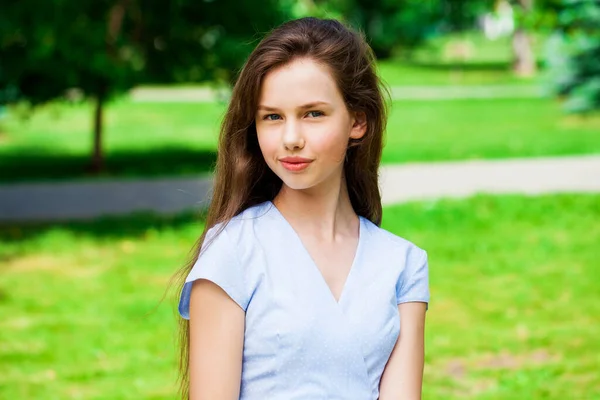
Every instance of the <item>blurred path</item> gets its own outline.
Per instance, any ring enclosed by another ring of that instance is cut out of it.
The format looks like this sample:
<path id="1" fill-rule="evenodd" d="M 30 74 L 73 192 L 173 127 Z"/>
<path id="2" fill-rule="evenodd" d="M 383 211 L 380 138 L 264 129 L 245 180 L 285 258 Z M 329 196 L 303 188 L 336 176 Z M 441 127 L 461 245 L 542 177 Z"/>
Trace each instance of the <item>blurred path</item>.
<path id="1" fill-rule="evenodd" d="M 512 193 L 532 195 L 546 193 L 573 192 L 600 192 L 600 155 L 565 157 L 491 160 L 424 163 L 414 163 L 399 165 L 389 165 L 382 167 L 380 180 L 384 205 L 407 201 L 431 199 L 443 197 L 464 197 L 480 193 Z M 28 183 L 0 185 L 0 221 L 87 219 L 106 214 L 122 215 L 141 210 L 147 210 L 168 214 L 199 208 L 207 204 L 211 187 L 211 177 L 202 178 L 184 178 L 73 182 L 55 183 Z"/>
<path id="2" fill-rule="evenodd" d="M 478 193 L 501 194 L 514 193 L 532 195 L 547 193 L 574 192 L 600 192 L 600 155 L 585 156 L 511 159 L 424 163 L 417 163 L 401 165 L 393 165 L 382 168 L 380 179 L 384 205 L 407 201 L 429 199 L 441 197 L 467 197 Z"/>
<path id="3" fill-rule="evenodd" d="M 543 97 L 542 89 L 536 85 L 474 85 L 469 86 L 391 86 L 391 94 L 393 100 L 443 100 L 466 99 L 501 98 L 536 98 Z M 167 87 L 163 88 L 151 87 L 141 87 L 130 90 L 130 98 L 137 102 L 211 102 L 228 98 L 229 94 L 226 90 L 214 90 L 207 87 L 193 86 L 185 87 Z"/>

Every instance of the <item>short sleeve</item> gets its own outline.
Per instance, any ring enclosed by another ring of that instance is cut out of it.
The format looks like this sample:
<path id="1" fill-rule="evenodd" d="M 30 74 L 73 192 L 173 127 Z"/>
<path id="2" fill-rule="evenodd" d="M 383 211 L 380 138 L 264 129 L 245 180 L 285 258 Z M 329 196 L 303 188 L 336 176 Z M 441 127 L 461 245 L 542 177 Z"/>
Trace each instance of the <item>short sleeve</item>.
<path id="1" fill-rule="evenodd" d="M 397 304 L 408 302 L 423 302 L 427 303 L 427 310 L 429 305 L 430 295 L 429 289 L 428 258 L 427 254 L 424 250 L 418 249 L 418 253 L 414 250 L 410 252 L 404 269 L 400 274 L 396 287 Z"/>
<path id="2" fill-rule="evenodd" d="M 238 259 L 235 246 L 232 244 L 226 230 L 218 231 L 220 225 L 216 225 L 210 228 L 205 237 L 200 255 L 186 278 L 184 286 L 180 295 L 178 310 L 181 316 L 186 319 L 189 319 L 189 308 L 192 285 L 195 280 L 202 279 L 207 279 L 221 287 L 244 311 L 246 311 L 249 300 L 245 286 L 244 272 Z"/>

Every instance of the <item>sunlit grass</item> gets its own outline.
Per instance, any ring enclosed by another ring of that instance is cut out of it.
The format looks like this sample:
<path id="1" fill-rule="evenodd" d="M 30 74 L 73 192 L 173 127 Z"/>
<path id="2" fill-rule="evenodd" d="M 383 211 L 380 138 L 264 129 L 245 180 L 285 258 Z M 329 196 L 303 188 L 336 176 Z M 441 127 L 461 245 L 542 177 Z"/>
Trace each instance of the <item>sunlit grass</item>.
<path id="1" fill-rule="evenodd" d="M 560 195 L 539 197 L 509 196 L 497 197 L 481 196 L 466 200 L 439 200 L 385 208 L 383 227 L 420 245 L 429 252 L 431 301 L 427 317 L 424 399 L 591 399 L 600 397 L 600 379 L 596 373 L 600 358 L 600 273 L 598 269 L 600 234 L 600 195 Z M 192 244 L 201 232 L 202 224 L 191 215 L 166 220 L 140 215 L 129 218 L 108 220 L 93 223 L 59 224 L 42 227 L 5 227 L 0 230 L 0 398 L 55 399 L 75 398 L 96 399 L 174 399 L 176 360 L 174 341 L 176 316 L 171 302 L 158 303 L 172 274 L 184 263 Z"/>
<path id="2" fill-rule="evenodd" d="M 487 100 L 422 101 L 394 101 L 391 110 L 383 158 L 384 163 L 424 161 L 543 156 L 600 153 L 600 115 L 584 117 L 562 115 L 559 103 L 540 99 L 491 99 Z M 219 125 L 225 110 L 224 104 L 200 103 L 137 103 L 121 99 L 107 107 L 103 147 L 107 158 L 107 176 L 144 176 L 198 174 L 209 171 L 214 163 Z M 92 147 L 91 120 L 92 111 L 90 105 L 62 105 L 55 103 L 36 111 L 27 122 L 14 117 L 7 118 L 2 126 L 6 133 L 0 137 L 0 181 L 66 179 L 86 176 L 85 167 L 89 161 Z"/>

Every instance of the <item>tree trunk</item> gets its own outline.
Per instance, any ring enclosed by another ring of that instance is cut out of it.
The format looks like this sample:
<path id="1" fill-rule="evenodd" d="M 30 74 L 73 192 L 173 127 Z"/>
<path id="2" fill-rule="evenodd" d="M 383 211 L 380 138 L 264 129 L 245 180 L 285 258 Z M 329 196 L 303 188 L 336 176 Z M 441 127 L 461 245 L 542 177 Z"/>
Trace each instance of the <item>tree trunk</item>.
<path id="1" fill-rule="evenodd" d="M 102 148 L 102 139 L 103 119 L 104 91 L 100 90 L 95 97 L 94 126 L 94 131 L 93 154 L 91 168 L 92 173 L 99 174 L 104 168 L 104 160 Z"/>
<path id="2" fill-rule="evenodd" d="M 533 52 L 530 38 L 525 30 L 521 28 L 517 28 L 514 33 L 512 42 L 514 54 L 514 60 L 513 69 L 516 74 L 520 76 L 533 76 L 536 72 L 536 61 Z"/>
<path id="3" fill-rule="evenodd" d="M 513 71 L 519 76 L 531 76 L 535 75 L 537 69 L 536 60 L 532 49 L 531 40 L 524 26 L 518 26 L 513 35 L 512 44 L 514 55 Z M 532 12 L 534 0 L 519 0 L 518 3 L 524 14 Z"/>

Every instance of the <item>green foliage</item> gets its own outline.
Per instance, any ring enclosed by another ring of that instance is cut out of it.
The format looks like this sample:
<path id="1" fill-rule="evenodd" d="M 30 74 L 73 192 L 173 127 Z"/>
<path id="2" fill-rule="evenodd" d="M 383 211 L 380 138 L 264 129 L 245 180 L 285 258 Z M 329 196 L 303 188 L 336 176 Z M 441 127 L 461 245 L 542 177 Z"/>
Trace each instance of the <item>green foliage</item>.
<path id="1" fill-rule="evenodd" d="M 374 51 L 378 58 L 383 59 L 390 57 L 395 49 L 404 50 L 411 50 L 436 33 L 436 24 L 439 20 L 439 2 L 427 0 L 353 0 L 352 5 L 345 10 L 345 16 L 353 24 L 361 27 L 366 34 Z"/>
<path id="2" fill-rule="evenodd" d="M 197 82 L 210 80 L 231 81 L 260 35 L 287 19 L 286 8 L 280 6 L 276 0 L 264 0 L 258 8 L 254 2 L 240 2 L 236 0 L 203 1 L 181 0 L 166 1 L 162 0 L 61 0 L 42 2 L 38 0 L 24 0 L 3 5 L 0 15 L 0 105 L 21 100 L 36 105 L 63 96 L 72 88 L 77 88 L 78 97 L 90 97 L 95 99 L 93 155 L 90 167 L 96 174 L 103 170 L 103 105 L 108 98 L 143 83 Z"/>
<path id="3" fill-rule="evenodd" d="M 77 87 L 85 94 L 103 98 L 144 82 L 194 82 L 215 79 L 230 80 L 251 49 L 253 39 L 284 20 L 287 15 L 275 0 L 263 1 L 259 8 L 253 3 L 234 0 L 207 1 L 175 0 L 168 2 L 157 0 L 113 0 L 49 1 L 23 0 L 4 4 L 0 16 L 0 104 L 23 99 L 36 104 L 64 95 L 66 89 Z"/>
<path id="4" fill-rule="evenodd" d="M 557 24 L 557 17 L 558 13 L 561 8 L 561 4 L 563 0 L 533 0 L 531 9 L 522 6 L 524 0 L 512 0 L 514 15 L 516 26 L 524 28 L 528 31 L 547 32 L 555 28 Z"/>
<path id="5" fill-rule="evenodd" d="M 600 109 L 600 0 L 571 0 L 564 2 L 558 21 L 559 25 L 558 29 L 549 41 L 546 53 L 546 61 L 549 67 L 548 80 L 548 87 L 551 92 L 565 98 L 564 108 L 567 112 L 584 113 Z"/>
<path id="6" fill-rule="evenodd" d="M 391 57 L 395 51 L 404 52 L 410 51 L 430 37 L 437 35 L 439 30 L 444 27 L 444 15 L 451 19 L 456 14 L 448 13 L 449 9 L 458 10 L 462 1 L 452 0 L 448 1 L 432 0 L 303 0 L 295 2 L 293 16 L 298 17 L 310 15 L 319 17 L 340 19 L 361 30 L 365 33 L 370 44 L 379 59 L 383 59 Z M 445 6 L 445 3 L 451 3 L 455 6 Z"/>
<path id="7" fill-rule="evenodd" d="M 460 0 L 439 0 L 439 6 L 442 10 L 438 17 L 444 21 L 445 32 L 463 32 L 472 29 L 475 25 L 477 20 L 482 14 L 493 10 L 495 1 L 493 0 L 472 0 L 468 1 Z"/>

